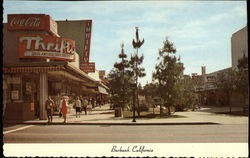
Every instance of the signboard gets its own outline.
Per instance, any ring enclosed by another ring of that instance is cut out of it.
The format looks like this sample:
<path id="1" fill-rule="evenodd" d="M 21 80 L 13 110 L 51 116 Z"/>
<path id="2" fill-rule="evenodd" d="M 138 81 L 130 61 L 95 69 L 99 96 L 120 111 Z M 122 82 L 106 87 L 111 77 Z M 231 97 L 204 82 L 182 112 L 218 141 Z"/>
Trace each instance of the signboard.
<path id="1" fill-rule="evenodd" d="M 85 63 L 81 64 L 80 69 L 85 72 L 87 73 L 91 72 L 95 72 L 95 63 L 93 62 L 87 62 L 89 63 Z"/>
<path id="2" fill-rule="evenodd" d="M 216 89 L 218 87 L 214 84 L 208 83 L 205 85 L 205 89 L 207 90 L 212 89 Z"/>
<path id="3" fill-rule="evenodd" d="M 214 76 L 207 76 L 207 82 L 215 82 L 216 81 L 216 77 Z"/>
<path id="4" fill-rule="evenodd" d="M 20 84 L 21 82 L 21 81 L 20 77 L 8 77 L 7 79 L 7 83 L 10 84 Z"/>
<path id="5" fill-rule="evenodd" d="M 99 77 L 102 78 L 105 76 L 105 70 L 99 70 Z"/>
<path id="6" fill-rule="evenodd" d="M 92 20 L 87 20 L 85 31 L 85 39 L 84 48 L 83 63 L 87 63 L 89 62 L 90 50 L 91 33 L 92 25 Z"/>
<path id="7" fill-rule="evenodd" d="M 18 45 L 19 49 L 19 58 L 42 58 L 59 60 L 74 61 L 75 61 L 75 49 L 76 51 L 75 42 L 74 40 L 59 37 L 44 35 L 26 34 L 22 34 L 20 35 L 19 36 L 19 41 Z"/>
<path id="8" fill-rule="evenodd" d="M 59 36 L 57 34 L 57 24 L 49 15 L 43 14 L 8 14 L 8 30 L 12 31 L 25 30 L 32 30 L 46 31 L 53 35 Z"/>
<path id="9" fill-rule="evenodd" d="M 19 98 L 19 94 L 18 90 L 13 90 L 15 91 L 11 91 L 11 99 L 16 100 L 20 99 Z"/>

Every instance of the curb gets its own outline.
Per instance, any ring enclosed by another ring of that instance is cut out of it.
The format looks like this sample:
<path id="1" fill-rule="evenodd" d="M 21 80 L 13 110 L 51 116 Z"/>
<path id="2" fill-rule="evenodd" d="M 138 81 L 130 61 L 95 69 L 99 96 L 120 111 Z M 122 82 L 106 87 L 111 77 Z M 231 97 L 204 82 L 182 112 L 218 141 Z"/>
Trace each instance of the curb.
<path id="1" fill-rule="evenodd" d="M 130 126 L 139 125 L 218 125 L 221 123 L 209 122 L 182 122 L 178 123 L 174 122 L 164 123 L 135 123 L 137 122 L 133 123 L 132 122 L 130 123 L 76 123 L 72 122 L 64 123 L 63 122 L 61 123 L 56 122 L 56 123 L 49 124 L 46 122 L 6 122 L 3 124 L 21 124 L 38 125 L 132 125 Z"/>

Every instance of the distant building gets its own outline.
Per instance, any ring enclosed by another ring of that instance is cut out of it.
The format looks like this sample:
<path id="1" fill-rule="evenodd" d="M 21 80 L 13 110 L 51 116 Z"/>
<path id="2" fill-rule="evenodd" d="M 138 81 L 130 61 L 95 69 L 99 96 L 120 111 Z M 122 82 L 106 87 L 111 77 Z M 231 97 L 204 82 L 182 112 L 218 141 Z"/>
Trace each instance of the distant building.
<path id="1" fill-rule="evenodd" d="M 233 69 L 237 69 L 238 60 L 243 57 L 243 54 L 245 54 L 247 58 L 248 56 L 248 43 L 247 30 L 247 26 L 245 26 L 245 27 L 239 30 L 232 34 L 231 41 L 231 53 L 232 63 L 232 67 Z"/>
<path id="2" fill-rule="evenodd" d="M 227 100 L 227 99 L 224 93 L 217 87 L 218 77 L 221 74 L 227 75 L 229 70 L 233 69 L 237 70 L 238 60 L 242 58 L 244 53 L 246 57 L 248 57 L 248 53 L 247 32 L 247 26 L 245 26 L 245 27 L 232 34 L 231 41 L 231 43 L 232 67 L 227 68 L 213 72 L 206 74 L 206 70 L 205 66 L 201 66 L 201 75 L 198 75 L 194 73 L 192 73 L 192 77 L 194 80 L 198 80 L 202 83 L 200 87 L 196 88 L 196 92 L 200 94 L 201 96 L 201 101 L 203 104 L 216 105 L 229 105 L 228 101 L 229 101 L 232 106 L 245 106 L 244 103 L 243 99 L 241 95 L 235 92 L 233 92 L 231 99 L 231 100 Z"/>

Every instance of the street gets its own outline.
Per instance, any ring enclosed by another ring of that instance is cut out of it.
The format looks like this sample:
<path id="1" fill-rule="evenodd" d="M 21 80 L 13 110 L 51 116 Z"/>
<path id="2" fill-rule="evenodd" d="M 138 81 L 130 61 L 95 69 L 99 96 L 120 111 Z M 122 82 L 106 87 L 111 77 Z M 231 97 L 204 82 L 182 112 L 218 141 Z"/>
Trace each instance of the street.
<path id="1" fill-rule="evenodd" d="M 224 125 L 220 124 L 221 125 L 150 125 L 142 126 L 120 125 L 50 125 L 34 125 L 20 130 L 4 133 L 4 143 L 229 143 L 244 143 L 248 142 L 248 124 L 228 124 Z M 8 130 L 12 130 L 10 126 Z"/>

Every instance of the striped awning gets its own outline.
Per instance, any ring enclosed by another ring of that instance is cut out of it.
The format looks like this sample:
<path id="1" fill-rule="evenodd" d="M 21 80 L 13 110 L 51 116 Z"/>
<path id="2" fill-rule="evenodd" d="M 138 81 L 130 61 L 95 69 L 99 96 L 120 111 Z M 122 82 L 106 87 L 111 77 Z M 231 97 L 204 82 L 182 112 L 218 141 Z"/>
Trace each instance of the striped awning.
<path id="1" fill-rule="evenodd" d="M 43 67 L 4 67 L 3 70 L 4 73 L 13 73 L 28 72 L 41 72 L 56 71 L 64 70 L 65 68 L 62 66 L 45 66 Z"/>

